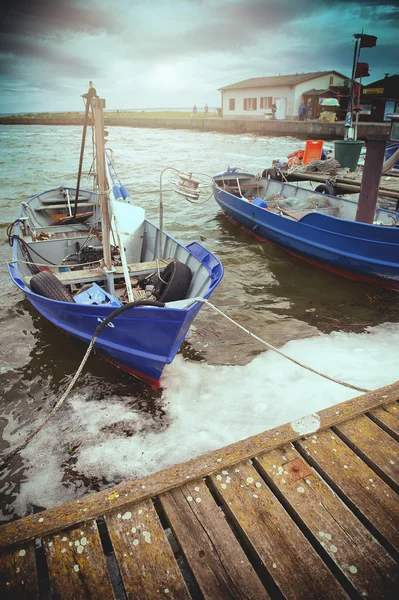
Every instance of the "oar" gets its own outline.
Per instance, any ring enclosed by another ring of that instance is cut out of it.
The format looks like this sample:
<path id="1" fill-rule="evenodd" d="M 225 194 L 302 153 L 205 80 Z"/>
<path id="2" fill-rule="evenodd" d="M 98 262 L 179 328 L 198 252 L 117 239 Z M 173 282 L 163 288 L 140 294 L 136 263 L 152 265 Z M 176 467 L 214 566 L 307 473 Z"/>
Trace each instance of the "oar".
<path id="1" fill-rule="evenodd" d="M 76 218 L 80 185 L 81 176 L 85 145 L 88 121 L 89 110 L 91 101 L 87 97 L 86 104 L 86 108 L 85 112 L 83 132 L 81 146 L 80 158 L 78 175 L 76 191 L 75 203 L 74 208 L 74 212 L 73 216 Z"/>

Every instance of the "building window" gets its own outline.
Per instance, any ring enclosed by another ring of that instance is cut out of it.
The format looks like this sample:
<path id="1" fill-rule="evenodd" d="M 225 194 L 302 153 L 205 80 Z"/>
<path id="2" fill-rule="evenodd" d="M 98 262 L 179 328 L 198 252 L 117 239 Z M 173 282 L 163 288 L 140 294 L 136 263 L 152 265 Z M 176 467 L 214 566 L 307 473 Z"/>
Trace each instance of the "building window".
<path id="1" fill-rule="evenodd" d="M 334 77 L 332 75 L 329 79 L 329 85 L 333 85 L 334 81 Z"/>
<path id="2" fill-rule="evenodd" d="M 235 109 L 235 100 L 234 98 L 230 98 L 229 101 L 229 109 L 230 111 L 234 111 Z"/>
<path id="3" fill-rule="evenodd" d="M 261 97 L 260 100 L 260 108 L 263 109 L 271 109 L 273 101 L 272 97 Z"/>
<path id="4" fill-rule="evenodd" d="M 249 110 L 247 111 L 256 110 L 257 108 L 257 99 L 255 98 L 244 98 L 244 110 Z"/>

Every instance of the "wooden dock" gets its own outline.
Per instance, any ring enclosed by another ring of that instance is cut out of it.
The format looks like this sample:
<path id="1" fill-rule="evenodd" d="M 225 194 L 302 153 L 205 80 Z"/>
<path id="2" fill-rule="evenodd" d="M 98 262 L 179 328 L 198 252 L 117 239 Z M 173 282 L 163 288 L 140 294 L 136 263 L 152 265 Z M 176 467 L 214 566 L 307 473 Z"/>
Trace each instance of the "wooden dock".
<path id="1" fill-rule="evenodd" d="M 396 598 L 399 587 L 399 467 L 399 383 L 318 412 L 306 418 L 263 433 L 141 479 L 122 483 L 115 487 L 0 527 L 0 593 L 2 599 L 41 598 L 74 599 L 185 599 L 228 600 L 299 599 Z"/>

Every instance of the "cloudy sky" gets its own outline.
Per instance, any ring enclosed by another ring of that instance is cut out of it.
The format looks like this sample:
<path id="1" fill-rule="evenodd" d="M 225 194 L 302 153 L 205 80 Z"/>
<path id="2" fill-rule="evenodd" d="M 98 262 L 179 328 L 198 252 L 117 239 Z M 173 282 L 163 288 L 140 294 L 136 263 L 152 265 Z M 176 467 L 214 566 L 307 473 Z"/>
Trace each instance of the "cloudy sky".
<path id="1" fill-rule="evenodd" d="M 362 50 L 361 60 L 369 62 L 371 76 L 365 83 L 399 72 L 399 48 L 398 44 L 399 0 L 376 1 L 325 0 L 139 0 L 3 0 L 0 14 L 0 112 L 57 111 L 82 109 L 81 93 L 87 91 L 89 78 L 93 80 L 100 96 L 106 98 L 108 108 L 190 107 L 195 103 L 201 108 L 206 102 L 211 106 L 220 106 L 220 87 L 252 77 L 332 69 L 350 75 L 353 50 L 353 34 L 361 31 L 378 37 L 376 48 Z"/>

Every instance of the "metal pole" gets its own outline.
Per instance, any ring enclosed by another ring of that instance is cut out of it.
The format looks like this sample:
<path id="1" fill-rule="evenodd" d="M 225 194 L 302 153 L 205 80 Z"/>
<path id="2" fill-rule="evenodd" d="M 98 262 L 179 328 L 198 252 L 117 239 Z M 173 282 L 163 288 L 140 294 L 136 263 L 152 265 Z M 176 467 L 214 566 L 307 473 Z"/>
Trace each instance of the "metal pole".
<path id="1" fill-rule="evenodd" d="M 346 124 L 345 139 L 349 139 L 349 137 L 353 138 L 353 126 L 352 128 L 353 120 L 353 114 L 352 112 L 353 102 L 354 80 L 356 69 L 358 50 L 358 46 L 359 44 L 358 39 L 356 39 L 354 51 L 353 61 L 352 68 L 351 83 L 349 99 L 348 108 L 347 112 L 345 126 Z M 348 134 L 351 133 L 351 136 Z"/>

